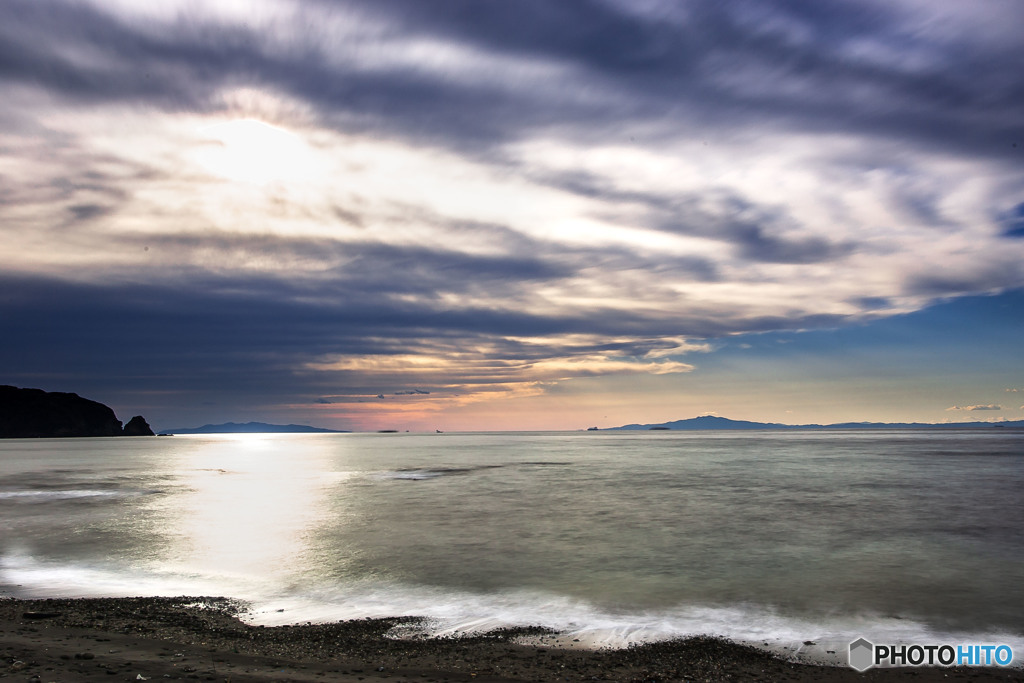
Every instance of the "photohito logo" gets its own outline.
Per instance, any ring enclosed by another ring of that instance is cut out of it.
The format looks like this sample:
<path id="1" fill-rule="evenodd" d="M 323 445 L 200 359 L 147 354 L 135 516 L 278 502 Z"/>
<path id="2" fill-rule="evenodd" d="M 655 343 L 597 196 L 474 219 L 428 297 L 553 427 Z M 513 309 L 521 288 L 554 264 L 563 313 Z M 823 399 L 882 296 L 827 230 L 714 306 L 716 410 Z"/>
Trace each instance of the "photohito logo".
<path id="1" fill-rule="evenodd" d="M 904 666 L 936 665 L 943 666 L 1009 666 L 1013 660 L 1013 652 L 1010 646 L 1003 644 L 963 644 L 955 645 L 947 644 L 911 645 L 874 644 L 862 637 L 849 644 L 849 663 L 851 667 L 860 672 L 877 665 Z"/>

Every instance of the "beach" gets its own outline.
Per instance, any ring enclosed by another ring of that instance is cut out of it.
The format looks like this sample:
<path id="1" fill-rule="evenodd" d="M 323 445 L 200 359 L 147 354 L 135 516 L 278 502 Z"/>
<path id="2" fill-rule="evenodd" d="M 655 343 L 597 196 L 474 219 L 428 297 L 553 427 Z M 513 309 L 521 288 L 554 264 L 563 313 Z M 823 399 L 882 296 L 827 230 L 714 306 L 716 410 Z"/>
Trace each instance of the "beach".
<path id="1" fill-rule="evenodd" d="M 243 603 L 223 598 L 180 598 L 0 599 L 0 676 L 19 681 L 84 681 L 199 680 L 241 683 L 260 681 L 481 681 L 652 681 L 951 681 L 1024 681 L 1022 669 L 925 667 L 870 670 L 860 675 L 851 669 L 789 662 L 761 650 L 711 637 L 692 638 L 620 649 L 578 650 L 573 644 L 523 645 L 516 642 L 522 635 L 538 636 L 539 629 L 504 629 L 480 635 L 452 638 L 414 637 L 416 618 L 370 619 L 334 623 L 268 627 L 247 624 L 238 618 L 245 608 Z M 410 637 L 398 639 L 386 635 L 394 626 L 404 624 Z"/>

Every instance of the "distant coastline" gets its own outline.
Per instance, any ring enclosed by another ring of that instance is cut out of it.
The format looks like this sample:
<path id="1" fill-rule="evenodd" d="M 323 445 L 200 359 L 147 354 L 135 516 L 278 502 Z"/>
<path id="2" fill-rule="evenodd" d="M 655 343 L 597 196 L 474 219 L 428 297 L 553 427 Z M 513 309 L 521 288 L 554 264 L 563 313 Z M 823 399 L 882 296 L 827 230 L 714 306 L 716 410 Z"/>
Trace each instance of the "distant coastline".
<path id="1" fill-rule="evenodd" d="M 779 423 L 766 423 L 737 420 L 714 416 L 701 416 L 692 418 L 660 423 L 640 424 L 631 424 L 618 427 L 600 429 L 599 431 L 620 431 L 639 430 L 662 431 L 674 430 L 683 431 L 714 430 L 871 430 L 894 429 L 986 429 L 1001 428 L 1024 429 L 1024 420 L 996 422 L 926 423 L 893 423 L 853 422 L 826 424 L 813 424 L 791 425 Z M 587 431 L 596 431 L 592 428 Z"/>
<path id="2" fill-rule="evenodd" d="M 344 430 L 335 430 L 296 424 L 280 425 L 259 422 L 237 423 L 229 422 L 221 424 L 207 424 L 200 427 L 159 430 L 158 435 L 191 434 L 227 434 L 250 433 L 349 433 Z"/>

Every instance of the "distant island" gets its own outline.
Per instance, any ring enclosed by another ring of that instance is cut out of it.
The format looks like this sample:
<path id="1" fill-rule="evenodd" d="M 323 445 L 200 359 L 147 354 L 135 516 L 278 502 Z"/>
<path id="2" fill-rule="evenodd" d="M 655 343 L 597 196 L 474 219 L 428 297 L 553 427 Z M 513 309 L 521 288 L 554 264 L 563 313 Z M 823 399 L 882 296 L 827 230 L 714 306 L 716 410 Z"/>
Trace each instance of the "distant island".
<path id="1" fill-rule="evenodd" d="M 54 438 L 77 437 L 148 436 L 155 434 L 142 416 L 132 417 L 127 424 L 122 425 L 111 408 L 99 402 L 83 398 L 74 393 L 48 392 L 33 388 L 20 388 L 8 385 L 0 385 L 0 438 Z"/>
<path id="2" fill-rule="evenodd" d="M 279 425 L 257 422 L 250 422 L 242 424 L 230 422 L 216 425 L 210 424 L 195 428 L 188 428 L 161 430 L 158 435 L 187 434 L 223 434 L 246 433 L 348 433 L 343 430 L 334 430 L 303 425 L 290 424 L 286 425 Z"/>
<path id="3" fill-rule="evenodd" d="M 601 431 L 638 430 L 653 430 L 658 431 L 677 430 L 827 430 L 920 429 L 980 429 L 1003 428 L 1024 428 L 1024 420 L 996 422 L 924 423 L 894 423 L 852 422 L 821 425 L 817 424 L 789 425 L 780 423 L 766 423 L 728 419 L 728 418 L 707 415 L 693 418 L 653 424 L 632 424 L 605 429 Z"/>

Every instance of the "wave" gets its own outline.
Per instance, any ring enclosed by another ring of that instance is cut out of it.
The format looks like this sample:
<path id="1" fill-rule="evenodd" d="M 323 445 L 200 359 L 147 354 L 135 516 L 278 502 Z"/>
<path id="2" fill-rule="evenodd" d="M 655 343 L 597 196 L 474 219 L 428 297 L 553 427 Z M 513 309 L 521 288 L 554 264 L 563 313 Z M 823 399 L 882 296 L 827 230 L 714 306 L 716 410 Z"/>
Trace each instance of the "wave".
<path id="1" fill-rule="evenodd" d="M 88 498 L 104 498 L 127 497 L 142 495 L 143 492 L 135 491 L 120 491 L 85 489 L 70 489 L 68 490 L 34 490 L 0 491 L 0 500 L 46 501 Z"/>
<path id="2" fill-rule="evenodd" d="M 762 605 L 678 605 L 660 610 L 612 611 L 566 596 L 530 591 L 474 593 L 419 586 L 377 584 L 280 597 L 254 606 L 244 618 L 251 623 L 269 626 L 310 622 L 330 622 L 348 619 L 406 616 L 426 617 L 427 621 L 396 628 L 392 636 L 443 637 L 478 634 L 502 627 L 539 626 L 548 629 L 550 634 L 521 637 L 519 642 L 581 648 L 623 648 L 638 644 L 703 635 L 720 636 L 768 650 L 787 658 L 811 663 L 846 664 L 848 644 L 860 637 L 882 643 L 1007 643 L 1016 651 L 1024 651 L 1024 637 L 1020 634 L 989 632 L 948 632 L 911 619 L 864 614 L 812 618 L 786 614 Z"/>
<path id="3" fill-rule="evenodd" d="M 306 582 L 294 579 L 219 575 L 169 570 L 127 570 L 110 566 L 48 562 L 20 554 L 0 557 L 0 586 L 13 597 L 108 597 L 200 595 L 233 597 L 247 602 L 250 608 L 242 617 L 247 623 L 270 626 L 311 622 L 322 623 L 364 618 L 421 617 L 426 620 L 396 627 L 391 637 L 444 637 L 480 633 L 502 627 L 539 626 L 550 630 L 550 634 L 524 637 L 520 641 L 559 647 L 621 648 L 636 644 L 700 635 L 715 635 L 764 648 L 793 660 L 846 665 L 847 645 L 861 636 L 878 643 L 1006 643 L 1018 652 L 1024 651 L 1024 633 L 945 631 L 919 620 L 870 614 L 794 615 L 763 605 L 677 605 L 655 610 L 612 610 L 563 595 L 527 590 L 476 592 L 371 580 L 353 580 L 309 589 Z"/>
<path id="4" fill-rule="evenodd" d="M 260 583 L 251 577 L 218 575 L 177 569 L 158 570 L 137 567 L 127 568 L 106 564 L 82 562 L 76 563 L 42 560 L 23 553 L 13 552 L 0 557 L 0 592 L 19 598 L 119 597 L 201 595 L 213 596 L 238 594 L 243 600 L 260 595 Z"/>
<path id="5" fill-rule="evenodd" d="M 380 479 L 397 480 L 422 480 L 448 476 L 463 475 L 482 470 L 502 468 L 504 465 L 483 465 L 470 467 L 441 467 L 419 468 L 406 468 L 376 473 L 376 477 Z"/>
<path id="6" fill-rule="evenodd" d="M 375 477 L 380 479 L 401 480 L 421 480 L 448 476 L 469 474 L 480 471 L 494 469 L 525 467 L 538 467 L 571 465 L 571 462 L 551 461 L 524 461 L 505 464 L 491 464 L 461 467 L 439 467 L 405 468 L 375 473 Z"/>

